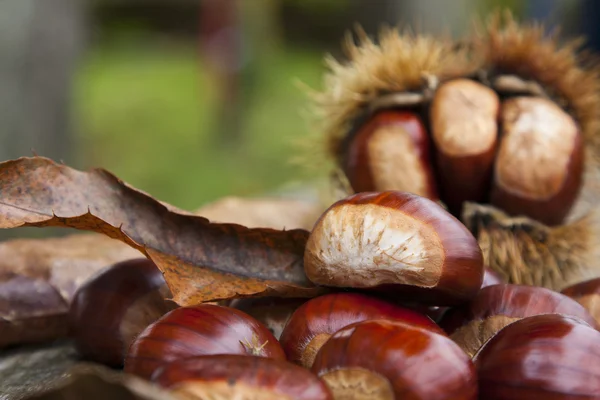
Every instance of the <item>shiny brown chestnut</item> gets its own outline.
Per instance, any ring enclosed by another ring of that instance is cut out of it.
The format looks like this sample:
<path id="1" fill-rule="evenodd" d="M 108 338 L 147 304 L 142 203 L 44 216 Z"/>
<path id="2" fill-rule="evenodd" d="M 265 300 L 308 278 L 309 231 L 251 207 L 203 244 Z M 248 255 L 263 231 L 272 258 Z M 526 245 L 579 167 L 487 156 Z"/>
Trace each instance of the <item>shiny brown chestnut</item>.
<path id="1" fill-rule="evenodd" d="M 580 304 L 566 296 L 545 288 L 524 285 L 508 284 L 498 284 L 482 289 L 476 297 L 469 303 L 452 309 L 446 313 L 440 324 L 450 336 L 469 356 L 473 356 L 486 341 L 500 330 L 511 323 L 526 317 L 543 314 L 563 314 L 577 317 L 596 327 L 594 318 Z"/>
<path id="2" fill-rule="evenodd" d="M 392 190 L 398 190 L 410 192 L 425 197 L 436 200 L 438 196 L 430 155 L 431 142 L 426 130 L 419 116 L 415 112 L 395 110 L 385 110 L 377 113 L 364 124 L 359 129 L 351 138 L 347 145 L 343 162 L 343 169 L 350 184 L 355 192 L 362 192 Z"/>
<path id="3" fill-rule="evenodd" d="M 199 356 L 177 360 L 158 369 L 152 376 L 152 381 L 156 382 L 178 397 L 191 400 L 196 399 L 249 399 L 282 400 L 288 399 L 301 400 L 332 400 L 332 394 L 324 383 L 308 370 L 285 361 L 246 355 L 214 355 L 212 356 Z"/>
<path id="4" fill-rule="evenodd" d="M 138 336 L 129 349 L 125 362 L 125 371 L 139 376 L 148 380 L 156 369 L 165 364 L 181 358 L 204 355 L 227 354 L 247 354 L 285 360 L 285 354 L 279 343 L 265 326 L 250 316 L 236 309 L 215 305 L 204 304 L 196 306 L 178 308 L 168 313 L 147 328 Z"/>
<path id="5" fill-rule="evenodd" d="M 353 400 L 364 399 L 382 400 L 405 399 L 424 399 L 433 400 L 456 399 L 473 400 L 477 398 L 477 381 L 474 365 L 466 354 L 448 337 L 423 328 L 396 321 L 384 320 L 370 320 L 348 326 L 335 333 L 323 346 L 317 354 L 312 370 L 328 385 L 335 399 Z"/>
<path id="6" fill-rule="evenodd" d="M 557 225 L 563 221 L 571 209 L 579 193 L 583 178 L 584 162 L 583 139 L 577 124 L 574 119 L 551 100 L 538 97 L 514 97 L 503 102 L 501 114 L 502 136 L 495 162 L 491 199 L 491 203 L 511 215 L 521 215 L 529 217 L 549 225 Z"/>
<path id="7" fill-rule="evenodd" d="M 333 293 L 314 298 L 308 301 L 295 311 L 285 328 L 281 337 L 280 341 L 289 361 L 310 368 L 318 351 L 331 336 L 340 329 L 357 322 L 373 319 L 384 319 L 397 320 L 428 329 L 443 334 L 443 330 L 428 317 L 420 313 L 365 295 L 354 293 Z"/>
<path id="8" fill-rule="evenodd" d="M 498 284 L 505 283 L 504 279 L 502 278 L 500 274 L 493 270 L 488 267 L 486 267 L 484 271 L 484 276 L 483 281 L 481 287 L 482 288 L 489 286 Z"/>
<path id="9" fill-rule="evenodd" d="M 600 324 L 600 278 L 596 278 L 573 285 L 562 290 L 561 293 L 572 298 L 582 305 L 595 319 L 599 326 Z"/>
<path id="10" fill-rule="evenodd" d="M 271 332 L 278 341 L 285 327 L 292 315 L 301 305 L 305 303 L 308 299 L 304 298 L 287 298 L 265 297 L 263 298 L 248 298 L 234 299 L 229 306 L 244 312 L 253 317 L 266 326 Z"/>
<path id="11" fill-rule="evenodd" d="M 600 399 L 600 332 L 588 325 L 579 318 L 555 314 L 545 314 L 526 318 L 513 323 L 501 330 L 483 346 L 474 359 L 479 379 L 480 398 L 488 400 L 519 400 L 542 399 L 549 400 Z"/>
<path id="12" fill-rule="evenodd" d="M 459 304 L 473 298 L 480 289 L 484 273 L 482 252 L 476 240 L 463 224 L 434 201 L 407 192 L 388 191 L 379 193 L 361 193 L 350 196 L 335 203 L 326 210 L 316 223 L 309 237 L 304 254 L 304 268 L 309 279 L 315 283 L 326 286 L 393 291 L 395 298 L 439 306 Z"/>
<path id="13" fill-rule="evenodd" d="M 498 140 L 498 118 L 500 103 L 498 95 L 489 87 L 469 79 L 454 79 L 439 86 L 433 98 L 430 109 L 431 131 L 436 150 L 437 172 L 442 200 L 454 215 L 460 216 L 463 203 L 467 201 L 476 202 L 486 202 L 491 183 L 492 173 Z"/>
<path id="14" fill-rule="evenodd" d="M 122 366 L 127 349 L 135 337 L 144 329 L 170 310 L 176 308 L 176 304 L 166 300 L 170 293 L 162 274 L 153 262 L 143 258 L 120 262 L 101 271 L 91 278 L 78 289 L 74 296 L 69 309 L 69 328 L 77 350 L 84 358 L 115 367 Z"/>

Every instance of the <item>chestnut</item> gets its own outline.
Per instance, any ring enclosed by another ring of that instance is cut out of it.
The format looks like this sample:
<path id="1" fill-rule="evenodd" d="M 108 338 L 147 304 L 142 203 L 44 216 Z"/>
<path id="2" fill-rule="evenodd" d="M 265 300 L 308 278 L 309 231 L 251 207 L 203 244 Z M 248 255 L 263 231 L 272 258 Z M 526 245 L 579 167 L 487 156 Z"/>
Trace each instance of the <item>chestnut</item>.
<path id="1" fill-rule="evenodd" d="M 280 342 L 289 360 L 300 365 L 310 368 L 318 351 L 331 335 L 347 325 L 366 320 L 375 319 L 387 319 L 398 320 L 426 328 L 439 333 L 444 334 L 441 328 L 428 317 L 415 311 L 394 305 L 385 301 L 357 293 L 333 293 L 314 298 L 308 301 L 296 310 L 291 317 L 282 334 Z"/>
<path id="2" fill-rule="evenodd" d="M 150 378 L 153 372 L 162 365 L 181 358 L 204 355 L 225 354 L 247 354 L 285 360 L 285 354 L 279 343 L 265 326 L 250 316 L 238 310 L 223 306 L 207 304 L 196 306 L 182 307 L 169 312 L 144 330 L 136 339 L 130 347 L 125 360 L 125 372 L 131 373 L 146 379 Z"/>
<path id="3" fill-rule="evenodd" d="M 480 398 L 488 400 L 518 400 L 541 399 L 561 400 L 574 399 L 600 399 L 600 332 L 575 317 L 553 314 L 528 317 L 513 323 L 501 330 L 483 346 L 474 359 L 478 374 Z"/>
<path id="4" fill-rule="evenodd" d="M 242 311 L 258 320 L 269 329 L 276 339 L 280 339 L 282 332 L 287 323 L 296 309 L 306 302 L 307 298 L 287 298 L 266 297 L 262 298 L 246 298 L 234 299 L 228 306 Z"/>
<path id="5" fill-rule="evenodd" d="M 396 190 L 406 191 L 435 200 L 438 196 L 429 153 L 431 145 L 429 136 L 419 116 L 415 112 L 396 110 L 386 110 L 375 113 L 366 123 L 362 124 L 354 134 L 348 137 L 342 165 L 343 170 L 354 192 L 368 192 L 373 191 Z"/>
<path id="6" fill-rule="evenodd" d="M 76 291 L 70 306 L 68 317 L 70 333 L 74 340 L 75 347 L 84 358 L 115 367 L 122 366 L 127 349 L 135 337 L 144 329 L 170 310 L 176 308 L 176 304 L 165 300 L 170 293 L 162 274 L 155 264 L 150 259 L 140 258 L 121 262 L 102 270 L 93 276 Z"/>
<path id="7" fill-rule="evenodd" d="M 575 316 L 595 326 L 595 322 L 592 316 L 580 304 L 566 296 L 546 288 L 532 286 L 512 284 L 497 284 L 483 288 L 475 298 L 467 304 L 449 310 L 439 324 L 450 336 L 468 355 L 473 356 L 484 343 L 501 329 L 511 323 L 520 319 L 536 315 L 557 313 Z"/>
<path id="8" fill-rule="evenodd" d="M 433 98 L 430 109 L 431 131 L 436 150 L 437 172 L 442 200 L 456 217 L 461 215 L 462 206 L 465 201 L 478 202 L 487 202 L 497 145 L 498 129 L 497 123 L 500 104 L 499 96 L 489 87 L 469 79 L 454 79 L 439 86 Z"/>
<path id="9" fill-rule="evenodd" d="M 483 281 L 481 287 L 482 288 L 493 285 L 498 284 L 504 283 L 504 280 L 500 274 L 488 267 L 485 267 Z"/>
<path id="10" fill-rule="evenodd" d="M 582 305 L 595 319 L 600 326 L 600 278 L 596 278 L 594 279 L 588 280 L 568 287 L 562 290 L 561 293 L 572 298 Z"/>
<path id="11" fill-rule="evenodd" d="M 584 162 L 583 139 L 577 124 L 574 119 L 551 100 L 537 97 L 514 97 L 503 102 L 501 114 L 502 136 L 495 163 L 493 184 L 491 194 L 491 203 L 511 215 L 526 216 L 548 225 L 558 225 L 565 219 L 578 196 L 583 177 Z"/>
<path id="12" fill-rule="evenodd" d="M 476 295 L 482 283 L 484 273 L 482 252 L 475 238 L 461 222 L 433 201 L 411 193 L 395 191 L 388 191 L 379 193 L 359 193 L 338 201 L 328 208 L 317 221 L 307 241 L 304 257 L 304 267 L 308 278 L 313 282 L 324 286 L 349 287 L 393 292 L 394 297 L 436 306 L 453 305 L 467 301 Z"/>
<path id="13" fill-rule="evenodd" d="M 215 355 L 211 356 L 199 356 L 177 360 L 158 369 L 152 376 L 152 380 L 166 388 L 178 398 L 195 399 L 285 399 L 310 400 L 331 400 L 332 396 L 328 388 L 324 383 L 308 370 L 285 361 L 246 355 Z"/>
<path id="14" fill-rule="evenodd" d="M 477 380 L 473 363 L 467 355 L 448 337 L 417 326 L 390 320 L 369 320 L 350 325 L 336 332 L 323 346 L 317 354 L 312 369 L 329 387 L 335 399 L 425 399 L 432 400 L 455 399 L 473 400 L 477 398 Z"/>

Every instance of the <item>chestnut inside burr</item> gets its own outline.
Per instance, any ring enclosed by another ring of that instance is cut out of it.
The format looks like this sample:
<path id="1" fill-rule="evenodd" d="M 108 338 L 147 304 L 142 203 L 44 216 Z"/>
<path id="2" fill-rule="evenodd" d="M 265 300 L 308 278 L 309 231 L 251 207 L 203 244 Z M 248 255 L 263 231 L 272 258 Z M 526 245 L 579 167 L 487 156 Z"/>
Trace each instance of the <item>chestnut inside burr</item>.
<path id="1" fill-rule="evenodd" d="M 340 144 L 341 163 L 355 192 L 368 191 L 400 190 L 435 199 L 432 193 L 436 194 L 454 216 L 460 217 L 464 202 L 490 203 L 511 215 L 528 217 L 549 225 L 559 224 L 565 219 L 573 206 L 582 182 L 584 164 L 580 129 L 577 121 L 551 99 L 539 84 L 523 80 L 515 76 L 497 75 L 492 74 L 483 80 L 460 78 L 441 83 L 434 92 L 430 103 L 422 102 L 416 105 L 393 102 L 396 97 L 402 99 L 402 93 L 382 94 L 386 101 L 374 100 L 368 110 Z M 417 121 L 428 121 L 410 134 L 402 134 L 403 127 L 389 122 L 382 123 L 383 115 L 393 115 L 409 114 Z M 419 130 L 418 141 L 415 134 Z"/>
<path id="2" fill-rule="evenodd" d="M 352 368 L 345 368 L 333 370 L 325 373 L 320 376 L 322 380 L 324 380 L 331 391 L 335 400 L 394 400 L 395 398 L 393 389 L 388 380 L 378 373 L 361 368 L 354 367 Z"/>

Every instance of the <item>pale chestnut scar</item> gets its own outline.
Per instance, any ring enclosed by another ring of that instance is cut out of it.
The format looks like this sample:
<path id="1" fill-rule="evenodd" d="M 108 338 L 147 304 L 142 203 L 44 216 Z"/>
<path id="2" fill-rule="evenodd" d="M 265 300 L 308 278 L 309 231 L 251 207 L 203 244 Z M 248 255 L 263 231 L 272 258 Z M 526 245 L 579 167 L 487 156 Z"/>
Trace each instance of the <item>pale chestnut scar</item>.
<path id="1" fill-rule="evenodd" d="M 331 209 L 316 226 L 307 245 L 313 267 L 311 272 L 327 280 L 327 284 L 358 287 L 368 287 L 388 283 L 405 284 L 429 287 L 436 285 L 440 278 L 445 255 L 441 241 L 433 227 L 401 211 L 379 205 L 365 204 L 345 204 Z"/>

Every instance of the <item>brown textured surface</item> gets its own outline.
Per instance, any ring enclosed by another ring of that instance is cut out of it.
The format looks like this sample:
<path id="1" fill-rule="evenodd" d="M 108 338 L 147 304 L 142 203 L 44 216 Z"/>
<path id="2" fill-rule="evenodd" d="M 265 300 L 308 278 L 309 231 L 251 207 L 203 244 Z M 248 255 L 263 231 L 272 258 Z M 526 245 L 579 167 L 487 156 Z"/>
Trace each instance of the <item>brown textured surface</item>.
<path id="1" fill-rule="evenodd" d="M 0 347 L 22 343 L 42 342 L 65 336 L 67 332 L 66 316 L 71 299 L 77 288 L 98 271 L 116 262 L 142 256 L 139 252 L 115 240 L 97 234 L 79 234 L 61 238 L 41 239 L 19 239 L 0 243 Z"/>
<path id="2" fill-rule="evenodd" d="M 488 400 L 527 400 L 531 399 L 560 400 L 572 399 L 589 400 L 600 398 L 600 332 L 582 323 L 576 318 L 554 314 L 534 316 L 515 322 L 502 330 L 485 345 L 475 358 L 479 378 L 480 396 Z"/>
<path id="3" fill-rule="evenodd" d="M 0 355 L 0 400 L 24 400 L 28 399 L 47 400 L 103 400 L 107 399 L 116 400 L 176 400 L 159 388 L 149 383 L 96 364 L 86 363 L 81 363 L 73 346 L 68 342 L 61 342 L 50 345 L 25 347 L 5 352 Z"/>
<path id="4" fill-rule="evenodd" d="M 251 229 L 235 224 L 215 224 L 202 217 L 179 211 L 129 186 L 105 170 L 99 169 L 83 172 L 75 170 L 42 157 L 31 157 L 0 163 L 0 228 L 26 226 L 59 226 L 99 232 L 122 241 L 148 255 L 163 272 L 177 304 L 184 305 L 248 295 L 267 295 L 276 292 L 280 295 L 305 297 L 315 296 L 319 292 L 304 275 L 302 259 L 308 232 L 300 229 L 285 231 L 269 229 Z"/>

